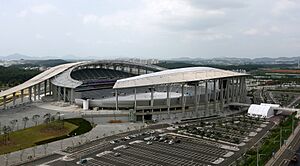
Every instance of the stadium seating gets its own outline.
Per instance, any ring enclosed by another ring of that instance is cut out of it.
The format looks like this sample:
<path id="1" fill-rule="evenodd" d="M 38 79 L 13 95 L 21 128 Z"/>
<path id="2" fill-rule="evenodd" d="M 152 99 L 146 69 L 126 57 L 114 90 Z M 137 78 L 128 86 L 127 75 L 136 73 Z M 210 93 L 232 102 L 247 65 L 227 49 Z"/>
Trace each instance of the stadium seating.
<path id="1" fill-rule="evenodd" d="M 108 69 L 104 69 L 98 68 L 96 69 L 82 69 L 74 71 L 71 73 L 71 77 L 74 79 L 79 80 L 86 82 L 98 80 L 116 80 L 122 78 L 130 77 L 134 75 L 132 74 L 120 71 Z"/>

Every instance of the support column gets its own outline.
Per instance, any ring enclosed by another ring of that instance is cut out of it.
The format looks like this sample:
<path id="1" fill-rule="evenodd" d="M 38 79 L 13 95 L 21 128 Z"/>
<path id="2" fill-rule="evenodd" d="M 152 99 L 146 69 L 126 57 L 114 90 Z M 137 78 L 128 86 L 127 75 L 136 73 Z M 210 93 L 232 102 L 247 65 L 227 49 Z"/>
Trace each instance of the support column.
<path id="1" fill-rule="evenodd" d="M 238 102 L 239 102 L 239 88 L 240 90 L 239 85 L 240 80 L 237 76 L 236 81 L 236 92 L 235 90 L 236 94 L 236 96 L 235 94 L 236 98 L 235 101 Z"/>
<path id="2" fill-rule="evenodd" d="M 67 90 L 65 86 L 63 89 L 63 101 L 66 102 L 67 100 L 66 94 Z"/>
<path id="3" fill-rule="evenodd" d="M 21 102 L 23 105 L 24 99 L 24 90 L 22 88 L 21 93 Z"/>
<path id="4" fill-rule="evenodd" d="M 151 104 L 150 102 L 152 112 L 153 114 L 154 100 L 154 87 L 151 87 Z"/>
<path id="5" fill-rule="evenodd" d="M 185 86 L 185 84 L 182 84 L 181 89 L 181 104 L 183 117 L 185 117 L 185 97 L 184 95 L 185 91 L 184 93 L 185 88 L 184 90 Z"/>
<path id="6" fill-rule="evenodd" d="M 217 81 L 218 80 L 214 79 L 214 98 L 213 96 L 214 104 L 214 112 L 216 112 L 217 108 L 217 91 L 216 93 L 217 87 Z"/>
<path id="7" fill-rule="evenodd" d="M 230 79 L 226 79 L 226 102 L 228 105 L 229 101 L 229 95 L 230 89 L 229 91 L 230 83 Z"/>
<path id="8" fill-rule="evenodd" d="M 239 81 L 239 87 L 238 98 L 238 102 L 239 102 L 243 101 L 241 100 L 242 94 L 242 79 L 240 76 Z"/>
<path id="9" fill-rule="evenodd" d="M 47 92 L 47 80 L 45 80 L 44 83 L 44 96 L 48 95 L 46 94 Z"/>
<path id="10" fill-rule="evenodd" d="M 38 100 L 40 100 L 41 88 L 41 84 L 39 82 L 38 84 Z"/>
<path id="11" fill-rule="evenodd" d="M 136 88 L 134 88 L 134 112 L 136 112 L 137 107 L 136 94 Z"/>
<path id="12" fill-rule="evenodd" d="M 230 101 L 233 102 L 234 102 L 234 78 L 231 78 L 231 79 L 230 83 L 231 81 L 230 88 Z"/>
<path id="13" fill-rule="evenodd" d="M 29 94 L 29 102 L 32 102 L 32 87 L 30 87 L 28 88 Z"/>
<path id="14" fill-rule="evenodd" d="M 244 76 L 242 79 L 243 87 L 242 85 L 243 90 L 242 88 L 243 94 L 242 96 L 243 102 L 245 102 L 247 94 L 246 85 L 246 80 Z"/>
<path id="15" fill-rule="evenodd" d="M 5 111 L 6 107 L 6 96 L 3 96 L 3 108 Z"/>
<path id="16" fill-rule="evenodd" d="M 52 86 L 51 81 L 52 80 L 48 79 L 48 87 L 49 95 L 53 95 L 53 84 Z"/>
<path id="17" fill-rule="evenodd" d="M 59 85 L 57 88 L 57 98 L 59 102 L 61 99 L 61 87 Z"/>
<path id="18" fill-rule="evenodd" d="M 209 104 L 208 97 L 208 80 L 205 80 L 205 105 L 204 116 L 206 116 L 206 113 L 209 112 L 208 107 L 208 102 Z"/>
<path id="19" fill-rule="evenodd" d="M 195 113 L 199 112 L 198 111 L 198 83 L 199 82 L 195 83 L 194 92 L 194 99 Z"/>
<path id="20" fill-rule="evenodd" d="M 116 106 L 116 110 L 120 109 L 118 107 L 118 90 L 115 90 L 116 104 L 115 102 Z"/>
<path id="21" fill-rule="evenodd" d="M 37 95 L 36 84 L 34 86 L 34 101 L 36 101 L 37 97 L 36 99 Z"/>
<path id="22" fill-rule="evenodd" d="M 168 118 L 170 118 L 170 86 L 168 83 L 167 88 L 167 108 L 168 114 Z"/>
<path id="23" fill-rule="evenodd" d="M 70 90 L 70 103 L 73 104 L 75 99 L 74 96 L 74 89 L 72 87 Z"/>
<path id="24" fill-rule="evenodd" d="M 58 99 L 57 96 L 57 87 L 55 85 L 51 84 L 51 89 L 53 98 L 57 100 Z"/>
<path id="25" fill-rule="evenodd" d="M 224 91 L 223 82 L 224 84 L 223 79 L 218 80 L 220 81 L 220 86 L 221 86 L 220 90 L 221 88 L 220 93 L 220 102 L 221 100 L 220 110 L 223 111 L 224 101 Z"/>
<path id="26" fill-rule="evenodd" d="M 13 95 L 12 100 L 13 98 L 13 106 L 17 105 L 16 104 L 16 92 L 14 92 Z"/>
<path id="27" fill-rule="evenodd" d="M 138 68 L 138 75 L 140 75 L 140 68 Z"/>

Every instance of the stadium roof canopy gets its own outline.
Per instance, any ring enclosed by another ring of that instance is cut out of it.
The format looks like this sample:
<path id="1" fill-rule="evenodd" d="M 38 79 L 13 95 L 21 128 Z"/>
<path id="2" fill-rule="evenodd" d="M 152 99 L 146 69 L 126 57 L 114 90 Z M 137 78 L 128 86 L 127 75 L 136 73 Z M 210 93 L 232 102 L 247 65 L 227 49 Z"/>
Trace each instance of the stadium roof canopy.
<path id="1" fill-rule="evenodd" d="M 42 82 L 51 78 L 63 72 L 71 67 L 72 67 L 81 63 L 82 62 L 77 62 L 75 63 L 69 63 L 56 66 L 49 69 L 41 73 L 29 80 L 21 84 L 11 88 L 4 91 L 0 92 L 0 97 L 9 95 L 22 90 L 30 87 Z"/>
<path id="2" fill-rule="evenodd" d="M 128 88 L 139 87 L 157 85 L 164 84 L 179 83 L 190 82 L 207 80 L 221 78 L 247 76 L 247 74 L 243 73 L 241 73 L 225 70 L 208 67 L 190 67 L 186 68 L 183 68 L 166 70 L 158 72 L 147 74 L 142 75 L 128 78 L 117 80 L 113 88 L 115 89 Z"/>

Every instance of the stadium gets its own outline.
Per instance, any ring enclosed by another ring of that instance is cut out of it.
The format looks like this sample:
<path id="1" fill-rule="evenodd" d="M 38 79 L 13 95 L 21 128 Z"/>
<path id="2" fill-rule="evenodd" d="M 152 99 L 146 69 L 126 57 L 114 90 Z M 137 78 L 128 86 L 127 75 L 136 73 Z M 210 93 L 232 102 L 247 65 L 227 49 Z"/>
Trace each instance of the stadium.
<path id="1" fill-rule="evenodd" d="M 46 101 L 60 101 L 77 105 L 84 110 L 92 110 L 101 112 L 103 110 L 112 110 L 116 113 L 125 114 L 129 121 L 141 121 L 154 120 L 162 118 L 168 118 L 179 115 L 183 117 L 204 117 L 217 115 L 233 102 L 245 102 L 246 88 L 245 79 L 248 74 L 207 67 L 194 67 L 174 69 L 167 69 L 153 65 L 134 63 L 126 61 L 106 60 L 101 61 L 89 61 L 70 63 L 56 66 L 47 70 L 22 84 L 4 91 L 0 92 L 0 97 L 2 97 L 2 108 L 16 107 L 18 105 L 41 100 Z"/>

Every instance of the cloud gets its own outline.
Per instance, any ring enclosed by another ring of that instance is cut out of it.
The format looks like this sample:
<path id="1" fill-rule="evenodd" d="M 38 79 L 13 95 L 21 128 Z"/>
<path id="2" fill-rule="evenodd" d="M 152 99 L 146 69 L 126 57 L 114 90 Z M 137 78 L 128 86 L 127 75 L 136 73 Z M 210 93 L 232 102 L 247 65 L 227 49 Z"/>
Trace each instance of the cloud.
<path id="1" fill-rule="evenodd" d="M 17 13 L 17 17 L 26 17 L 28 14 L 29 13 L 28 10 L 23 10 Z"/>
<path id="2" fill-rule="evenodd" d="M 83 22 L 84 24 L 97 23 L 99 18 L 97 15 L 91 14 L 86 14 L 88 15 L 83 15 Z"/>
<path id="3" fill-rule="evenodd" d="M 208 0 L 191 0 L 192 5 L 198 6 L 203 8 L 216 9 L 237 9 L 247 7 L 247 4 L 244 3 L 244 1 L 238 0 L 220 0 L 216 1 Z"/>
<path id="4" fill-rule="evenodd" d="M 30 10 L 32 13 L 43 14 L 55 11 L 58 9 L 53 5 L 49 4 L 42 4 L 40 5 L 32 6 L 30 9 Z"/>
<path id="5" fill-rule="evenodd" d="M 249 29 L 245 31 L 244 30 L 244 34 L 249 35 L 257 35 L 259 32 L 259 30 L 254 28 L 250 28 L 252 29 Z"/>
<path id="6" fill-rule="evenodd" d="M 25 17 L 29 15 L 30 14 L 45 14 L 58 11 L 58 10 L 55 5 L 49 4 L 42 4 L 38 5 L 34 5 L 25 9 L 22 10 L 17 13 L 17 17 Z"/>
<path id="7" fill-rule="evenodd" d="M 278 15 L 279 15 L 283 13 L 288 10 L 296 8 L 297 5 L 295 1 L 291 0 L 278 0 L 273 7 L 271 11 L 273 13 L 271 14 Z"/>
<path id="8" fill-rule="evenodd" d="M 39 40 L 46 38 L 42 35 L 38 33 L 36 35 L 35 33 L 35 38 Z"/>
<path id="9" fill-rule="evenodd" d="M 70 37 L 74 34 L 71 32 L 66 32 L 65 35 L 66 37 Z"/>
<path id="10" fill-rule="evenodd" d="M 283 31 L 280 27 L 276 26 L 272 25 L 274 26 L 268 26 L 270 27 L 264 26 L 258 27 L 256 28 L 252 28 L 248 29 L 243 32 L 245 35 L 254 36 L 258 35 L 262 36 L 266 36 L 276 33 L 282 33 Z"/>
<path id="11" fill-rule="evenodd" d="M 227 34 L 220 32 L 216 32 L 211 30 L 207 30 L 205 31 L 190 31 L 185 34 L 183 40 L 185 42 L 192 42 L 201 40 L 204 41 L 212 41 L 216 40 L 231 39 L 232 37 L 232 35 Z"/>
<path id="12" fill-rule="evenodd" d="M 87 14 L 82 16 L 82 21 L 84 25 L 91 24 L 97 24 L 97 25 L 111 28 L 130 29 L 139 30 L 156 29 L 165 28 L 169 30 L 188 29 L 190 25 L 193 26 L 203 26 L 204 22 L 209 19 L 208 23 L 212 22 L 211 20 L 217 19 L 224 16 L 226 13 L 221 9 L 210 9 L 198 8 L 192 5 L 190 1 L 178 0 L 143 0 L 143 9 L 136 9 L 121 11 L 105 15 L 100 16 L 95 14 Z M 195 22 L 200 22 L 203 24 L 195 24 Z"/>

